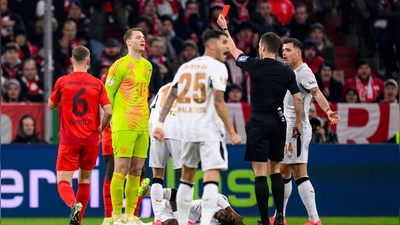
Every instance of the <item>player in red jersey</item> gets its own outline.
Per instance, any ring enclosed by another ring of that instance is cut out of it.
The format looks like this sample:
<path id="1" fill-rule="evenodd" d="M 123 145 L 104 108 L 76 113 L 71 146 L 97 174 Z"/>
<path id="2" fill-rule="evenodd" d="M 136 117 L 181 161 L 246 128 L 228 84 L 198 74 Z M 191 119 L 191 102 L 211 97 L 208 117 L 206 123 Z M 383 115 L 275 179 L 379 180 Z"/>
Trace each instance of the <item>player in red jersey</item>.
<path id="1" fill-rule="evenodd" d="M 95 166 L 97 157 L 99 152 L 99 140 L 101 132 L 105 129 L 111 118 L 112 112 L 110 102 L 107 96 L 104 85 L 97 79 L 86 72 L 90 63 L 90 52 L 85 46 L 77 46 L 72 51 L 72 56 L 70 60 L 75 71 L 65 76 L 60 77 L 55 84 L 54 90 L 48 101 L 48 106 L 52 111 L 59 106 L 60 136 L 60 140 L 56 168 L 57 172 L 58 190 L 60 196 L 65 203 L 71 207 L 70 225 L 78 225 L 80 224 L 90 197 L 90 179 L 92 171 Z M 78 186 L 78 190 L 75 197 L 74 191 L 70 185 L 72 181 L 73 174 L 79 167 Z M 104 110 L 104 115 L 100 125 L 100 118 L 99 103 Z"/>

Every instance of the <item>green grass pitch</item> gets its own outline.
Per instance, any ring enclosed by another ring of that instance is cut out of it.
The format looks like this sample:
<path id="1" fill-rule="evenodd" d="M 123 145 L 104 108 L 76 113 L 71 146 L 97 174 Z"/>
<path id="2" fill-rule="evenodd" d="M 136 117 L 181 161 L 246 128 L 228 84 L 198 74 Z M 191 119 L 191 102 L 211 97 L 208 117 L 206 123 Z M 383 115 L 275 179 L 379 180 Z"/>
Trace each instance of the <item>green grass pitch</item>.
<path id="1" fill-rule="evenodd" d="M 393 217 L 322 217 L 321 220 L 324 225 L 379 225 L 399 225 L 399 218 Z M 69 219 L 67 218 L 1 218 L 1 225 L 68 225 Z M 303 225 L 307 221 L 307 217 L 287 217 L 287 225 Z M 102 218 L 87 218 L 83 220 L 83 225 L 100 225 L 102 222 Z M 257 225 L 258 218 L 254 217 L 245 217 L 244 221 L 246 225 Z M 143 219 L 142 222 L 150 222 L 152 219 Z"/>

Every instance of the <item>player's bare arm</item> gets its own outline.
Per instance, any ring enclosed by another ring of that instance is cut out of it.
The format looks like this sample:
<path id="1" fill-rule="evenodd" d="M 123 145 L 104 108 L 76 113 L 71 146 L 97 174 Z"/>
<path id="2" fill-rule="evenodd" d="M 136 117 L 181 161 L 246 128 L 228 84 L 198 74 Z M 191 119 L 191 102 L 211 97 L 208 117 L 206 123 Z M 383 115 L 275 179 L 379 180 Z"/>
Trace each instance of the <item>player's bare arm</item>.
<path id="1" fill-rule="evenodd" d="M 242 143 L 241 142 L 241 138 L 236 132 L 234 128 L 229 119 L 228 112 L 224 98 L 224 92 L 222 91 L 217 90 L 213 90 L 214 100 L 214 104 L 219 117 L 220 117 L 228 131 L 229 134 L 233 145 Z"/>
<path id="2" fill-rule="evenodd" d="M 164 105 L 162 108 L 159 119 L 159 121 L 156 126 L 156 127 L 153 132 L 153 137 L 160 141 L 163 141 L 165 136 L 163 130 L 162 131 L 164 120 L 165 122 L 166 117 L 170 111 L 170 108 L 171 110 L 173 104 L 177 97 L 177 87 L 171 87 L 171 88 L 168 95 Z"/>
<path id="3" fill-rule="evenodd" d="M 242 54 L 244 53 L 236 47 L 234 41 L 231 36 L 228 30 L 227 29 L 227 23 L 223 15 L 221 14 L 220 14 L 217 21 L 218 24 L 224 31 L 228 36 L 229 41 L 228 42 L 229 50 L 230 54 L 234 57 L 235 61 L 241 53 Z"/>
<path id="4" fill-rule="evenodd" d="M 53 110 L 57 108 L 57 104 L 52 102 L 50 98 L 48 100 L 48 108 L 49 106 L 50 110 Z"/>
<path id="5" fill-rule="evenodd" d="M 112 116 L 112 109 L 110 104 L 108 104 L 103 106 L 104 113 L 100 129 L 101 133 L 106 128 L 110 121 Z"/>
<path id="6" fill-rule="evenodd" d="M 302 103 L 301 95 L 299 92 L 293 95 L 294 100 L 294 104 L 296 116 L 295 125 L 293 128 L 292 136 L 293 138 L 297 138 L 301 133 L 301 128 L 302 114 L 303 110 Z"/>
<path id="7" fill-rule="evenodd" d="M 335 112 L 331 110 L 329 104 L 327 100 L 323 94 L 318 87 L 315 87 L 311 89 L 310 92 L 321 108 L 327 114 L 331 124 L 337 124 L 340 120 L 340 119 L 339 115 Z"/>

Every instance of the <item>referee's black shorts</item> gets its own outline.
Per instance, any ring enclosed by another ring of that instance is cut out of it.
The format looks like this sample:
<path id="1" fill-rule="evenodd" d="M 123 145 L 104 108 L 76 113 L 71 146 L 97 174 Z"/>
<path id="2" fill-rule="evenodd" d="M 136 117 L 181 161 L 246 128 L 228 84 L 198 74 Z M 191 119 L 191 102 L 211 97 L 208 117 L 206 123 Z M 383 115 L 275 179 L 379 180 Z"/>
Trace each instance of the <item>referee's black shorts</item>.
<path id="1" fill-rule="evenodd" d="M 245 159 L 246 161 L 257 162 L 267 162 L 269 159 L 273 161 L 282 161 L 284 156 L 284 147 L 286 139 L 286 122 L 282 123 L 279 118 L 277 114 L 271 114 L 253 113 L 245 128 L 247 136 Z"/>

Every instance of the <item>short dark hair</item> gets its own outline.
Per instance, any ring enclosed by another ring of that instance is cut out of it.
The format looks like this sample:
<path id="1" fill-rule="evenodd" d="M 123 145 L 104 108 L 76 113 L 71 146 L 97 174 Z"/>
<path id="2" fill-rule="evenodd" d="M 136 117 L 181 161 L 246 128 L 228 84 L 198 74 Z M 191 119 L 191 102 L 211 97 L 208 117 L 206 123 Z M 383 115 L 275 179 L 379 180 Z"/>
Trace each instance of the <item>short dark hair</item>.
<path id="1" fill-rule="evenodd" d="M 224 36 L 228 37 L 227 34 L 221 31 L 217 30 L 207 30 L 204 34 L 202 38 L 203 40 L 203 45 L 205 46 L 210 39 L 214 39 L 214 38 L 218 39 L 221 37 L 219 36 Z"/>
<path id="2" fill-rule="evenodd" d="M 149 46 L 152 46 L 153 43 L 157 41 L 163 42 L 165 45 L 166 41 L 165 38 L 161 36 L 154 36 L 149 42 Z"/>
<path id="3" fill-rule="evenodd" d="M 22 64 L 22 68 L 24 68 L 27 63 L 32 62 L 34 65 L 36 70 L 37 68 L 37 63 L 35 59 L 31 58 L 27 58 L 23 60 Z"/>
<path id="4" fill-rule="evenodd" d="M 174 22 L 171 16 L 167 15 L 164 15 L 160 17 L 161 22 L 170 21 L 173 25 Z"/>
<path id="5" fill-rule="evenodd" d="M 306 4 L 302 3 L 299 3 L 295 5 L 295 10 L 298 8 L 304 7 L 306 11 L 307 14 L 308 12 L 308 8 Z"/>
<path id="6" fill-rule="evenodd" d="M 130 29 L 125 33 L 123 37 L 124 43 L 126 46 L 126 40 L 130 39 L 132 36 L 132 32 L 135 31 L 139 31 L 143 33 L 142 29 L 138 28 L 132 28 Z"/>
<path id="7" fill-rule="evenodd" d="M 19 45 L 17 43 L 13 42 L 10 42 L 6 44 L 4 50 L 4 52 L 11 51 L 13 50 L 18 52 L 20 49 Z"/>
<path id="8" fill-rule="evenodd" d="M 300 49 L 302 52 L 303 50 L 303 45 L 298 39 L 294 38 L 290 38 L 286 39 L 283 43 L 284 44 L 292 43 L 293 45 L 293 47 Z"/>
<path id="9" fill-rule="evenodd" d="M 194 4 L 198 5 L 198 2 L 195 0 L 188 0 L 187 2 L 186 0 L 185 8 L 187 8 L 190 4 Z"/>
<path id="10" fill-rule="evenodd" d="M 84 46 L 76 46 L 72 51 L 72 58 L 77 62 L 81 62 L 89 57 L 90 57 L 90 53 L 89 49 Z"/>
<path id="11" fill-rule="evenodd" d="M 281 41 L 280 37 L 276 34 L 272 32 L 268 32 L 262 35 L 260 40 L 261 44 L 266 46 L 268 52 L 273 53 L 277 53 L 281 45 Z"/>

